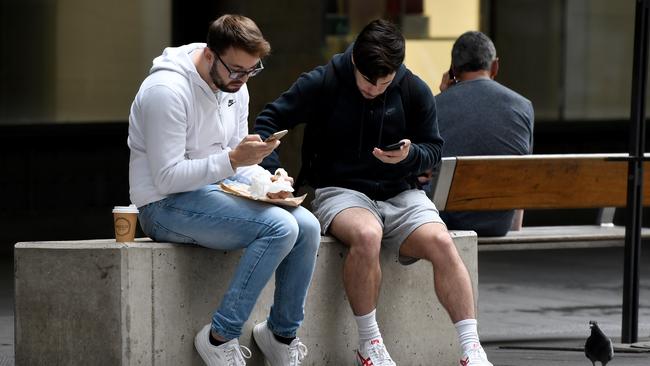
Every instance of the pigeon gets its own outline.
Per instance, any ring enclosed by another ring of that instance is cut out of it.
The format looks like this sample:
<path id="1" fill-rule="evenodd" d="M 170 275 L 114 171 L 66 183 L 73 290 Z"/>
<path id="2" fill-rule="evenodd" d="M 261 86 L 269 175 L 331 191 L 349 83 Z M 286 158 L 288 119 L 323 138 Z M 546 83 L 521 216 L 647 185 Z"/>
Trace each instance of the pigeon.
<path id="1" fill-rule="evenodd" d="M 597 321 L 590 321 L 589 326 L 591 330 L 591 334 L 587 339 L 585 345 L 585 356 L 591 361 L 593 366 L 595 366 L 597 361 L 601 362 L 602 366 L 606 366 L 607 363 L 612 360 L 614 352 L 611 340 L 606 336 L 598 326 Z"/>

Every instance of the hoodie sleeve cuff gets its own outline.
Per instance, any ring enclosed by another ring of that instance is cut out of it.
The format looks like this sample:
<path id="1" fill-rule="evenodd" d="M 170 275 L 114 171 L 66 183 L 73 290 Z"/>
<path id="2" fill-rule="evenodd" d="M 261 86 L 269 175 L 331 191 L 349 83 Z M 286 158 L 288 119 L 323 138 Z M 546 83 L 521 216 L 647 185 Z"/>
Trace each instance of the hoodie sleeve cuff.
<path id="1" fill-rule="evenodd" d="M 418 149 L 417 145 L 413 144 L 411 144 L 411 147 L 407 156 L 404 160 L 402 160 L 401 164 L 409 166 L 408 165 L 414 164 L 413 163 L 416 157 L 417 152 L 416 149 Z"/>
<path id="2" fill-rule="evenodd" d="M 211 155 L 209 159 L 209 172 L 213 174 L 213 181 L 217 182 L 222 180 L 235 174 L 235 171 L 232 166 L 230 160 L 228 152 L 224 150 L 224 152 L 217 154 Z"/>

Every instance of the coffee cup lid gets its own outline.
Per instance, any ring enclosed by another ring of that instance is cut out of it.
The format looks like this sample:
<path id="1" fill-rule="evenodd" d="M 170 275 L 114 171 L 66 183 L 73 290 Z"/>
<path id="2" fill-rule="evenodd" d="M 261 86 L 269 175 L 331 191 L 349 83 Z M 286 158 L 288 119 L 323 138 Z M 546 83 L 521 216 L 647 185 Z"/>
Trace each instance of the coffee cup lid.
<path id="1" fill-rule="evenodd" d="M 135 205 L 133 204 L 132 204 L 128 206 L 115 206 L 112 211 L 114 213 L 139 213 L 139 211 Z"/>

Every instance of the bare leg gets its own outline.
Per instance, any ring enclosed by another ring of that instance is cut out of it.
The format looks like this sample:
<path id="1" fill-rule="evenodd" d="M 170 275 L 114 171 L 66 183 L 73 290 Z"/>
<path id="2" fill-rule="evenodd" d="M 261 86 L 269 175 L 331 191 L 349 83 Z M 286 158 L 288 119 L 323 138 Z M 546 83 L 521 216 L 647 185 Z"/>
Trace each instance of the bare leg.
<path id="1" fill-rule="evenodd" d="M 444 225 L 433 223 L 421 225 L 405 241 L 401 247 L 400 254 L 416 258 L 426 259 L 432 263 L 435 274 L 434 279 L 435 290 L 439 300 L 448 313 L 453 323 L 466 319 L 475 319 L 474 301 L 472 288 L 469 274 L 451 238 Z"/>
<path id="2" fill-rule="evenodd" d="M 379 257 L 382 234 L 382 228 L 375 216 L 366 209 L 354 207 L 342 211 L 335 217 L 329 229 L 330 233 L 350 248 L 344 264 L 343 277 L 345 290 L 354 314 L 358 316 L 367 314 L 376 308 L 381 281 L 381 271 Z"/>

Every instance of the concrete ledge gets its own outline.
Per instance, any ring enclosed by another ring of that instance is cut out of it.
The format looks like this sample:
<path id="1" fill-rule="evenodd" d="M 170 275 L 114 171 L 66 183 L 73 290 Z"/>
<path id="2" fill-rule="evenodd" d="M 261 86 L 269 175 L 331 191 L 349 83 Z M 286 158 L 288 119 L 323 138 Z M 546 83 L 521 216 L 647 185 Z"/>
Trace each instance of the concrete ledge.
<path id="1" fill-rule="evenodd" d="M 15 247 L 15 345 L 16 365 L 203 365 L 193 348 L 193 336 L 204 324 L 209 323 L 242 252 L 221 252 L 193 246 L 152 242 L 146 239 L 130 243 L 116 243 L 112 240 L 18 243 Z M 378 315 L 389 351 L 399 365 L 429 365 L 434 358 L 437 364 L 455 364 L 458 354 L 454 328 L 434 294 L 431 265 L 423 261 L 406 267 L 394 262 L 386 253 L 382 258 L 383 282 Z M 341 284 L 341 271 L 346 248 L 331 238 L 323 237 L 316 269 L 306 307 L 306 319 L 298 334 L 310 350 L 305 365 L 350 365 L 356 343 L 356 328 Z M 248 365 L 263 365 L 260 351 L 250 342 L 252 326 L 265 319 L 272 301 L 273 279 L 263 291 L 239 341 L 254 351 Z M 477 260 L 476 237 L 473 232 L 454 232 L 452 236 L 472 276 L 474 290 L 477 291 Z"/>

